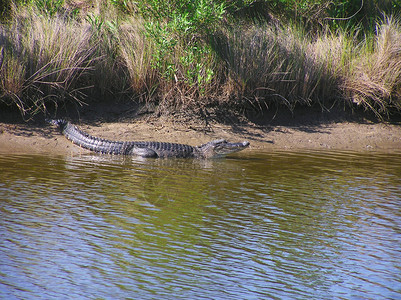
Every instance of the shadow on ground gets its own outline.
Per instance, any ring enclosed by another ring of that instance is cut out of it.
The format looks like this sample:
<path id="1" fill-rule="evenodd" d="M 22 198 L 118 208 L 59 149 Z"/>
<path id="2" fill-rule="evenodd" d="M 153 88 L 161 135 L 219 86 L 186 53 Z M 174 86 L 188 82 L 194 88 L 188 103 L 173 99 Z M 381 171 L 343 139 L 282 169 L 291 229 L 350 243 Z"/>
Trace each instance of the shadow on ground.
<path id="1" fill-rule="evenodd" d="M 103 123 L 122 122 L 134 123 L 139 121 L 167 123 L 179 124 L 183 128 L 197 132 L 212 133 L 222 124 L 229 127 L 233 133 L 245 136 L 254 141 L 273 142 L 266 139 L 266 135 L 272 131 L 286 133 L 288 129 L 309 133 L 318 133 L 329 134 L 330 124 L 347 122 L 360 124 L 367 123 L 371 124 L 379 122 L 375 116 L 363 111 L 352 110 L 348 107 L 337 106 L 325 111 L 320 107 L 299 107 L 291 111 L 285 107 L 273 107 L 269 111 L 259 112 L 247 110 L 240 114 L 223 109 L 205 109 L 195 114 L 183 110 L 179 110 L 169 114 L 159 115 L 155 107 L 145 104 L 141 104 L 131 101 L 117 101 L 111 105 L 107 101 L 94 103 L 84 106 L 64 105 L 55 112 L 50 112 L 46 117 L 57 118 L 65 118 L 77 125 L 87 125 L 99 128 Z M 27 136 L 37 135 L 47 138 L 52 138 L 57 132 L 54 127 L 47 125 L 44 114 L 39 114 L 27 121 L 21 115 L 17 109 L 6 107 L 0 107 L 0 123 L 3 123 L 0 130 L 9 132 L 18 136 Z M 401 114 L 386 122 L 397 125 L 401 125 Z"/>

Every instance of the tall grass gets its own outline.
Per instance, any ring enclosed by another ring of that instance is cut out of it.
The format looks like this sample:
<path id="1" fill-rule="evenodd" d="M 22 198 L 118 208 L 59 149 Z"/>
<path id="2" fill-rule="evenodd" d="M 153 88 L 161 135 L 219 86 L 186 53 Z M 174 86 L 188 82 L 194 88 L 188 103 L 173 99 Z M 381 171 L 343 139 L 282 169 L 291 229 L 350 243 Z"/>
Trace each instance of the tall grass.
<path id="1" fill-rule="evenodd" d="M 145 101 L 150 101 L 157 87 L 156 73 L 151 64 L 152 56 L 152 44 L 142 35 L 139 33 L 143 30 L 143 26 L 141 20 L 137 18 L 129 18 L 120 26 L 118 54 L 128 74 L 128 78 L 127 80 L 129 88 L 136 93 L 139 98 Z"/>
<path id="2" fill-rule="evenodd" d="M 91 70 L 91 63 L 94 47 L 89 44 L 90 32 L 88 27 L 72 22 L 68 22 L 62 18 L 49 18 L 40 14 L 32 8 L 26 8 L 13 18 L 6 28 L 1 29 L 1 38 L 3 53 L 3 64 L 0 70 L 1 82 L 0 88 L 3 99 L 14 102 L 19 108 L 23 114 L 34 114 L 38 111 L 44 111 L 48 102 L 56 104 L 61 100 L 72 99 L 78 102 L 82 101 L 82 89 L 89 88 L 84 76 Z"/>
<path id="3" fill-rule="evenodd" d="M 366 38 L 360 47 L 360 54 L 354 58 L 355 64 L 344 77 L 342 87 L 345 96 L 353 102 L 366 108 L 372 111 L 379 117 L 389 113 L 389 109 L 399 111 L 401 108 L 401 27 L 399 23 L 392 18 L 387 18 L 377 25 L 376 35 L 370 39 Z"/>
<path id="4" fill-rule="evenodd" d="M 31 4 L 12 8 L 13 17 L 6 23 L 0 25 L 0 101 L 17 106 L 22 113 L 29 116 L 68 101 L 81 104 L 88 99 L 108 99 L 111 105 L 114 98 L 120 97 L 152 102 L 158 105 L 161 111 L 195 110 L 211 107 L 238 110 L 251 109 L 264 110 L 275 104 L 284 105 L 291 109 L 299 105 L 319 105 L 324 109 L 329 109 L 334 102 L 342 101 L 374 111 L 379 117 L 401 110 L 401 25 L 392 17 L 378 23 L 376 32 L 362 36 L 358 29 L 333 31 L 328 29 L 312 33 L 294 25 L 240 23 L 235 26 L 222 22 L 208 30 L 196 31 L 195 25 L 191 24 L 189 33 L 180 34 L 170 25 L 161 20 L 151 26 L 140 16 L 123 14 L 109 1 L 93 1 L 93 7 L 85 5 L 85 10 L 72 14 L 69 6 L 48 14 Z M 159 37 L 150 35 L 149 29 L 161 33 Z"/>
<path id="5" fill-rule="evenodd" d="M 293 28 L 274 28 L 267 26 L 259 27 L 255 26 L 245 30 L 227 32 L 223 42 L 219 41 L 218 52 L 226 63 L 228 74 L 227 88 L 234 98 L 244 98 L 254 106 L 261 108 L 267 106 L 273 102 L 287 105 L 291 110 L 296 104 L 308 105 L 314 102 L 323 103 L 331 98 L 336 87 L 334 75 L 327 67 L 327 62 L 315 54 L 315 50 L 309 39 L 305 36 L 299 36 L 299 32 Z"/>

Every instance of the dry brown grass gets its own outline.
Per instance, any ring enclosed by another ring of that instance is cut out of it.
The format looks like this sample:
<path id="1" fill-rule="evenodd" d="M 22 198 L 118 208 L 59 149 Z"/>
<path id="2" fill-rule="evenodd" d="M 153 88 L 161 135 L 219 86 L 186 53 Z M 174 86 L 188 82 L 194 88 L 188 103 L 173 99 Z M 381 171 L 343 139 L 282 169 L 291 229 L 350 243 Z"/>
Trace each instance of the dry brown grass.
<path id="1" fill-rule="evenodd" d="M 156 80 L 156 71 L 151 67 L 152 44 L 148 41 L 142 33 L 143 31 L 141 20 L 134 18 L 130 18 L 121 25 L 119 35 L 119 43 L 118 52 L 124 66 L 128 73 L 129 77 L 127 81 L 130 88 L 141 100 L 150 101 L 155 91 L 157 83 Z"/>
<path id="2" fill-rule="evenodd" d="M 94 48 L 90 43 L 91 34 L 88 26 L 72 22 L 67 22 L 61 18 L 46 18 L 33 9 L 26 8 L 22 11 L 18 11 L 8 28 L 2 28 L 3 65 L 0 71 L 1 79 L 0 90 L 4 97 L 17 104 L 23 114 L 33 114 L 46 109 L 46 102 L 51 101 L 57 104 L 60 100 L 71 99 L 82 102 L 82 89 L 88 88 L 83 83 L 85 73 L 91 68 L 91 61 Z"/>
<path id="3" fill-rule="evenodd" d="M 202 40 L 206 45 L 195 44 L 205 52 L 190 51 L 193 45 L 184 40 L 178 40 L 174 47 L 165 53 L 165 64 L 159 56 L 157 67 L 154 60 L 157 46 L 144 32 L 143 22 L 136 16 L 121 19 L 116 10 L 109 2 L 95 1 L 89 7 L 84 0 L 87 15 L 81 15 L 74 19 L 65 15 L 45 16 L 32 6 L 14 7 L 14 16 L 9 23 L 0 25 L 0 101 L 16 105 L 23 114 L 30 115 L 46 110 L 51 102 L 55 106 L 68 100 L 81 104 L 88 96 L 113 99 L 117 97 L 133 98 L 158 104 L 161 111 L 175 111 L 179 109 L 198 110 L 213 106 L 236 110 L 250 109 L 265 110 L 273 104 L 282 104 L 292 109 L 297 105 L 319 104 L 323 108 L 328 108 L 336 101 L 340 100 L 362 106 L 373 111 L 380 117 L 391 111 L 401 111 L 401 25 L 392 18 L 388 18 L 378 26 L 376 34 L 361 40 L 357 31 L 320 32 L 313 37 L 294 26 L 282 27 L 276 25 L 250 26 L 242 25 L 232 29 L 223 28 L 213 38 L 212 49 L 208 48 L 208 39 Z M 168 67 L 175 71 L 166 76 Z M 75 7 L 76 2 L 70 1 L 68 5 Z"/>
<path id="4" fill-rule="evenodd" d="M 353 67 L 345 77 L 342 87 L 344 93 L 352 102 L 371 110 L 380 118 L 389 113 L 389 109 L 401 110 L 401 25 L 392 18 L 387 18 L 383 23 L 378 25 L 373 47 L 370 46 L 366 40 L 358 56 L 354 58 L 355 62 Z"/>
<path id="5" fill-rule="evenodd" d="M 252 27 L 246 30 L 241 30 L 227 33 L 224 37 L 217 42 L 218 52 L 226 63 L 228 74 L 228 79 L 225 86 L 228 94 L 231 94 L 231 98 L 244 98 L 253 106 L 259 109 L 263 109 L 273 103 L 284 104 L 292 110 L 297 104 L 308 105 L 315 101 L 322 105 L 333 96 L 336 85 L 335 75 L 327 66 L 328 62 L 318 55 L 310 41 L 305 36 L 301 38 L 299 32 L 292 28 L 283 29 L 266 27 Z"/>

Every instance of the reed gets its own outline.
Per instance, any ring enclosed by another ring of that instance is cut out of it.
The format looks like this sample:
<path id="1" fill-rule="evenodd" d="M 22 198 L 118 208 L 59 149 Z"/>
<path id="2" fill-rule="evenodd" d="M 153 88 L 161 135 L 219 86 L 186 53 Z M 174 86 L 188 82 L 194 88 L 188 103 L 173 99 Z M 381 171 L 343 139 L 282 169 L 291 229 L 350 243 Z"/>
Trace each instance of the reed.
<path id="1" fill-rule="evenodd" d="M 366 38 L 360 46 L 359 55 L 354 56 L 354 62 L 353 66 L 346 75 L 341 86 L 345 97 L 358 105 L 362 106 L 374 112 L 379 118 L 389 114 L 389 110 L 398 111 L 401 109 L 401 27 L 399 23 L 392 18 L 388 17 L 385 20 L 377 25 L 376 34 L 371 38 Z"/>
<path id="2" fill-rule="evenodd" d="M 127 83 L 131 92 L 136 95 L 135 97 L 147 102 L 154 100 L 153 98 L 158 86 L 158 83 L 156 71 L 152 66 L 152 52 L 153 46 L 151 42 L 147 40 L 143 33 L 143 24 L 141 19 L 131 17 L 123 22 L 119 28 L 118 43 L 118 55 L 125 69 L 128 74 Z"/>
<path id="3" fill-rule="evenodd" d="M 314 102 L 322 103 L 331 99 L 336 86 L 335 74 L 328 67 L 328 61 L 321 56 L 316 54 L 315 44 L 311 43 L 307 36 L 303 35 L 295 28 L 275 28 L 267 26 L 254 26 L 246 30 L 242 29 L 224 33 L 223 38 L 219 38 L 216 44 L 217 52 L 226 64 L 227 70 L 227 77 L 226 88 L 232 98 L 244 98 L 253 106 L 262 109 L 274 103 L 283 104 L 292 109 L 297 105 L 308 105 Z"/>
<path id="4" fill-rule="evenodd" d="M 328 29 L 312 33 L 298 26 L 292 25 L 241 23 L 236 26 L 220 23 L 206 30 L 196 31 L 197 18 L 190 24 L 188 33 L 180 34 L 181 23 L 167 24 L 165 19 L 151 25 L 151 20 L 144 20 L 138 15 L 121 13 L 111 1 L 98 1 L 89 6 L 71 1 L 65 6 L 54 9 L 49 14 L 32 4 L 12 7 L 12 18 L 0 26 L 0 101 L 17 106 L 23 114 L 28 115 L 46 111 L 50 106 L 57 106 L 68 101 L 81 104 L 88 99 L 107 99 L 111 104 L 118 97 L 154 102 L 163 112 L 183 110 L 200 111 L 212 106 L 235 110 L 264 110 L 275 104 L 284 105 L 292 110 L 298 105 L 319 105 L 325 110 L 338 101 L 364 107 L 382 117 L 401 110 L 401 28 L 399 22 L 389 16 L 379 23 L 376 32 L 363 36 L 358 28 L 332 31 Z M 181 20 L 177 14 L 175 22 Z"/>
<path id="5" fill-rule="evenodd" d="M 42 15 L 32 7 L 26 7 L 22 11 L 18 11 L 7 29 L 2 29 L 3 53 L 3 66 L 0 71 L 1 77 L 1 92 L 5 98 L 16 103 L 23 114 L 33 114 L 46 109 L 46 103 L 50 101 L 57 105 L 61 100 L 71 99 L 80 103 L 83 99 L 82 90 L 90 87 L 85 84 L 85 75 L 90 71 L 92 56 L 94 49 L 89 42 L 91 36 L 88 26 L 83 26 L 77 23 L 66 21 L 62 18 L 49 18 Z"/>

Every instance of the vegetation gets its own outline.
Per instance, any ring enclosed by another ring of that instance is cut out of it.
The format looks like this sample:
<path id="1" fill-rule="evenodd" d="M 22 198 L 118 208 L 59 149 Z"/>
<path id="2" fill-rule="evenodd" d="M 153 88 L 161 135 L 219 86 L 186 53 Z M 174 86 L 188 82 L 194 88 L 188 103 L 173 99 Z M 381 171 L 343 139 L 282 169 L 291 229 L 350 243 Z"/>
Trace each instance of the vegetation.
<path id="1" fill-rule="evenodd" d="M 401 111 L 401 25 L 393 12 L 401 11 L 401 1 L 365 0 L 340 1 L 318 0 L 267 0 L 263 1 L 239 0 L 234 1 L 212 0 L 141 0 L 76 1 L 72 0 L 4 0 L 0 7 L 0 102 L 17 106 L 24 115 L 33 115 L 68 101 L 80 104 L 89 99 L 110 99 L 123 98 L 157 103 L 161 111 L 184 109 L 195 111 L 211 107 L 221 107 L 236 110 L 266 110 L 273 104 L 284 105 L 292 109 L 297 105 L 319 104 L 324 110 L 341 101 L 373 111 L 380 118 Z"/>

